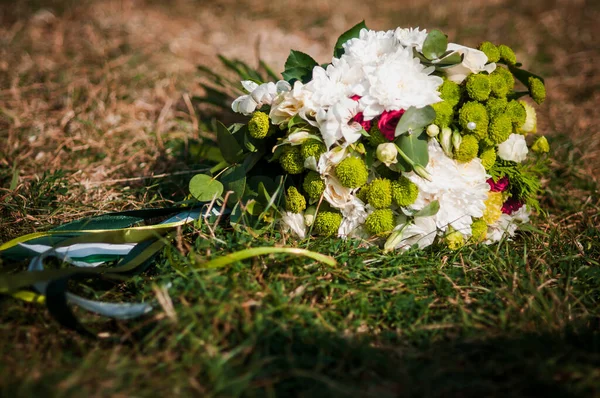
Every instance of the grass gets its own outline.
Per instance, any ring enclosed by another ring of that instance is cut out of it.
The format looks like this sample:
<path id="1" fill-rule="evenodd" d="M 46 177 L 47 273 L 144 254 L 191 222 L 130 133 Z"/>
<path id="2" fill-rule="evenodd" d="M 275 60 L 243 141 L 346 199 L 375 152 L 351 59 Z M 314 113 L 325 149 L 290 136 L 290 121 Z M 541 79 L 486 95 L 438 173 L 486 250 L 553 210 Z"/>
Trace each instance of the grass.
<path id="1" fill-rule="evenodd" d="M 193 107 L 191 99 L 201 91 L 194 65 L 201 63 L 215 68 L 217 48 L 255 61 L 255 31 L 264 30 L 261 54 L 270 63 L 280 67 L 290 46 L 326 58 L 337 33 L 363 17 L 376 28 L 404 25 L 439 26 L 455 39 L 475 46 L 479 37 L 506 41 L 532 70 L 544 70 L 550 96 L 539 112 L 540 129 L 548 133 L 553 154 L 541 204 L 549 213 L 535 217 L 532 230 L 520 233 L 514 242 L 466 248 L 454 253 L 440 247 L 391 256 L 355 241 L 311 240 L 307 248 L 336 257 L 339 265 L 332 268 L 309 259 L 278 254 L 259 257 L 216 270 L 198 270 L 193 265 L 250 247 L 294 245 L 292 241 L 275 230 L 257 238 L 221 226 L 212 234 L 202 223 L 182 229 L 173 246 L 163 252 L 149 271 L 107 291 L 93 285 L 79 293 L 104 300 L 157 302 L 156 310 L 144 319 L 120 323 L 77 312 L 86 325 L 108 338 L 97 341 L 83 338 L 58 326 L 43 307 L 0 296 L 0 396 L 153 396 L 160 395 L 243 396 L 591 396 L 600 395 L 600 200 L 598 185 L 600 133 L 594 111 L 597 101 L 598 54 L 594 52 L 591 32 L 600 10 L 595 2 L 515 2 L 421 2 L 404 6 L 381 1 L 368 10 L 358 4 L 308 1 L 288 4 L 257 2 L 245 8 L 225 0 L 204 7 L 181 1 L 166 11 L 159 4 L 100 1 L 54 8 L 51 16 L 38 10 L 65 3 L 25 2 L 17 11 L 3 12 L 0 30 L 0 143 L 0 193 L 0 242 L 96 213 L 170 204 L 186 195 L 187 180 L 204 164 L 197 145 L 210 137 L 210 109 Z M 249 11 L 232 13 L 236 6 Z"/>

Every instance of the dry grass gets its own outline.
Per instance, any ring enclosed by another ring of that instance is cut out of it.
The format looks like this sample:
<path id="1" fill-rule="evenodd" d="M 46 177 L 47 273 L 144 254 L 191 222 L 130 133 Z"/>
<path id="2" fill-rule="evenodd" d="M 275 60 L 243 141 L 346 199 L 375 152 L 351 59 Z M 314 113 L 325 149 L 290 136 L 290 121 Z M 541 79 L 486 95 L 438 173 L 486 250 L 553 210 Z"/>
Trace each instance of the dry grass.
<path id="1" fill-rule="evenodd" d="M 13 222 L 30 221 L 29 226 L 58 222 L 90 212 L 136 207 L 163 198 L 149 197 L 147 192 L 123 189 L 127 185 L 144 186 L 139 177 L 184 170 L 190 166 L 169 143 L 188 140 L 209 134 L 198 121 L 202 110 L 193 108 L 188 98 L 201 92 L 195 66 L 201 64 L 219 68 L 216 53 L 240 58 L 254 65 L 260 57 L 280 71 L 290 48 L 302 50 L 325 63 L 337 35 L 360 19 L 365 19 L 371 28 L 382 29 L 403 26 L 440 27 L 456 41 L 474 46 L 483 38 L 512 45 L 522 63 L 546 77 L 549 94 L 548 100 L 539 110 L 540 129 L 552 136 L 566 136 L 574 145 L 569 156 L 584 161 L 568 172 L 577 175 L 589 175 L 596 181 L 600 166 L 600 132 L 596 108 L 600 98 L 600 54 L 593 34 L 596 21 L 600 19 L 600 6 L 594 1 L 559 1 L 473 0 L 445 2 L 425 1 L 381 1 L 373 3 L 305 0 L 298 1 L 261 2 L 218 0 L 206 4 L 200 1 L 176 1 L 167 7 L 158 2 L 122 0 L 118 1 L 90 1 L 82 3 L 50 1 L 50 8 L 23 7 L 18 13 L 5 9 L 0 35 L 0 168 L 5 168 L 2 195 L 13 195 L 8 188 L 12 168 L 17 169 L 19 186 L 38 180 L 44 171 L 67 170 L 70 193 L 59 197 L 63 202 L 76 203 L 72 212 L 62 211 L 59 216 L 10 213 Z"/>

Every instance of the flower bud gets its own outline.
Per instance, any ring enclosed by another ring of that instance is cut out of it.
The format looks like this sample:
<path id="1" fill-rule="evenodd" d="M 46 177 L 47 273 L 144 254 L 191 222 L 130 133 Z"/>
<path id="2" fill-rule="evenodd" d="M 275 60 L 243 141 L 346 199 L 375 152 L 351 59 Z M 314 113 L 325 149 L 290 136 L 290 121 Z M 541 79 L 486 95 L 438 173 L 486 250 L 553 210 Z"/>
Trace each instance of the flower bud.
<path id="1" fill-rule="evenodd" d="M 315 206 L 311 206 L 306 209 L 306 210 L 304 214 L 304 224 L 308 227 L 312 226 L 314 222 L 316 212 L 316 208 Z"/>
<path id="2" fill-rule="evenodd" d="M 432 181 L 430 173 L 421 165 L 419 164 L 414 164 L 413 167 L 414 172 L 421 177 L 429 181 Z"/>
<path id="3" fill-rule="evenodd" d="M 382 144 L 379 144 L 377 148 L 376 153 L 377 159 L 389 167 L 392 164 L 398 163 L 397 162 L 398 151 L 394 143 L 386 143 Z"/>
<path id="4" fill-rule="evenodd" d="M 452 148 L 452 131 L 449 127 L 444 127 L 441 131 L 440 138 L 440 142 L 443 149 L 447 156 L 452 156 L 453 151 Z"/>
<path id="5" fill-rule="evenodd" d="M 462 137 L 458 131 L 454 131 L 452 135 L 452 144 L 455 150 L 459 150 L 462 141 Z"/>
<path id="6" fill-rule="evenodd" d="M 438 126 L 434 124 L 432 124 L 428 126 L 426 131 L 428 136 L 432 137 L 436 137 L 440 132 L 440 130 Z"/>
<path id="7" fill-rule="evenodd" d="M 540 136 L 534 143 L 532 147 L 532 150 L 537 153 L 548 153 L 550 149 L 549 144 L 545 136 Z"/>

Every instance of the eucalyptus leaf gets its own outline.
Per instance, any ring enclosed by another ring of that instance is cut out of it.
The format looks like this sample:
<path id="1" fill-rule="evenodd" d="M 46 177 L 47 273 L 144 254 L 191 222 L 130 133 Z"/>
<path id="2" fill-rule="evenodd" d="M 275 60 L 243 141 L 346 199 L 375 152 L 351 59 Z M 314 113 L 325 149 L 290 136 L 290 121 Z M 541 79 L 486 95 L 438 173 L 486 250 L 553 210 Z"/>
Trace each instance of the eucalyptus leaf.
<path id="1" fill-rule="evenodd" d="M 410 134 L 405 134 L 397 138 L 396 143 L 401 150 L 414 164 L 418 164 L 424 167 L 428 164 L 429 159 L 428 148 L 428 136 L 423 130 Z"/>
<path id="2" fill-rule="evenodd" d="M 361 29 L 367 29 L 364 20 L 362 21 L 345 32 L 339 37 L 335 45 L 334 52 L 334 57 L 339 58 L 344 54 L 343 44 L 347 42 L 348 40 L 359 37 Z"/>
<path id="3" fill-rule="evenodd" d="M 440 60 L 440 61 L 435 64 L 437 68 L 437 66 L 454 66 L 454 65 L 462 63 L 464 56 L 465 55 L 455 52 L 454 53 L 441 59 Z"/>
<path id="4" fill-rule="evenodd" d="M 429 32 L 423 44 L 422 49 L 423 55 L 429 59 L 432 60 L 440 58 L 445 52 L 447 48 L 448 42 L 447 36 L 439 30 L 435 29 Z"/>
<path id="5" fill-rule="evenodd" d="M 219 149 L 220 149 L 224 159 L 231 164 L 235 164 L 243 159 L 243 150 L 233 135 L 221 122 L 217 122 L 217 138 Z"/>
<path id="6" fill-rule="evenodd" d="M 224 192 L 232 191 L 228 198 L 228 206 L 237 203 L 242 197 L 245 189 L 246 183 L 246 173 L 245 169 L 242 165 L 238 165 L 230 168 L 223 173 L 220 179 L 222 184 L 223 184 Z"/>
<path id="7" fill-rule="evenodd" d="M 208 202 L 212 200 L 221 196 L 223 192 L 224 188 L 222 183 L 205 174 L 198 174 L 193 177 L 190 181 L 189 186 L 190 193 L 199 201 Z"/>
<path id="8" fill-rule="evenodd" d="M 397 137 L 411 130 L 414 132 L 421 131 L 435 120 L 436 114 L 432 106 L 427 106 L 419 109 L 414 107 L 408 108 L 399 120 L 395 130 L 395 136 Z"/>
<path id="9" fill-rule="evenodd" d="M 434 200 L 422 209 L 413 214 L 414 217 L 425 217 L 432 216 L 437 214 L 440 208 L 440 205 L 438 200 Z"/>

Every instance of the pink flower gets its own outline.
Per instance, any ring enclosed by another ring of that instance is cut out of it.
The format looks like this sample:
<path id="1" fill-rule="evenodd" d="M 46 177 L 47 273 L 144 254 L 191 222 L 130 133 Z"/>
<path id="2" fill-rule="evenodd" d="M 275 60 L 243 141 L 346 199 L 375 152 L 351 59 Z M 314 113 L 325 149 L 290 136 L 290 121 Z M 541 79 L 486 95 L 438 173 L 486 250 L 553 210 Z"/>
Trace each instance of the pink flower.
<path id="1" fill-rule="evenodd" d="M 490 186 L 490 190 L 493 192 L 502 192 L 506 190 L 508 188 L 509 182 L 508 178 L 505 176 L 501 178 L 496 182 L 492 178 L 488 179 L 487 182 Z"/>
<path id="2" fill-rule="evenodd" d="M 379 118 L 378 123 L 378 127 L 384 137 L 390 141 L 393 141 L 395 137 L 395 129 L 400 119 L 405 111 L 403 110 L 396 110 L 394 111 L 384 111 Z"/>
<path id="3" fill-rule="evenodd" d="M 523 206 L 523 203 L 514 198 L 509 198 L 503 205 L 501 210 L 504 214 L 508 214 L 509 215 L 518 210 Z"/>
<path id="4" fill-rule="evenodd" d="M 362 97 L 358 95 L 354 95 L 349 98 L 352 99 L 354 101 L 359 101 Z"/>

